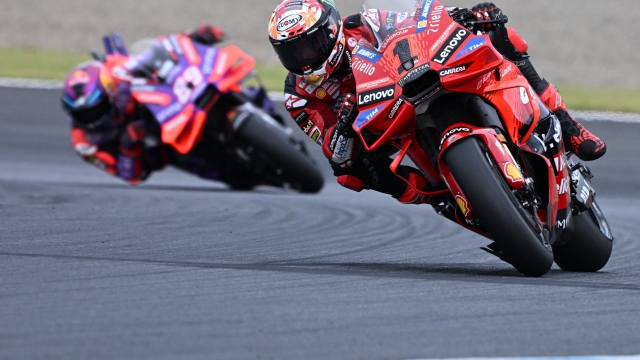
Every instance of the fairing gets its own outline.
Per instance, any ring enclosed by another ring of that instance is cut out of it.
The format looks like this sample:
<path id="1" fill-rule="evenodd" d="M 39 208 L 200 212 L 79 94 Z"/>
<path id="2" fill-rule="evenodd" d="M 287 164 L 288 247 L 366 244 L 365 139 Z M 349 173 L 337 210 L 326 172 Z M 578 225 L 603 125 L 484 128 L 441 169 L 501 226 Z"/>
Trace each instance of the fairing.
<path id="1" fill-rule="evenodd" d="M 207 117 L 206 109 L 196 107 L 195 102 L 209 86 L 215 86 L 220 93 L 237 92 L 241 90 L 240 82 L 252 72 L 256 61 L 237 47 L 215 48 L 194 43 L 185 35 L 174 35 L 162 40 L 159 45 L 139 56 L 137 64 L 142 67 L 147 74 L 157 76 L 157 81 L 136 82 L 132 89 L 133 96 L 139 102 L 147 106 L 162 127 L 162 141 L 172 146 L 180 153 L 185 154 L 189 152 L 196 142 Z"/>
<path id="2" fill-rule="evenodd" d="M 454 93 L 477 95 L 497 113 L 495 121 L 501 129 L 473 126 L 465 122 L 454 123 L 442 133 L 438 158 L 451 146 L 465 137 L 474 136 L 480 139 L 495 162 L 507 184 L 516 192 L 524 186 L 528 169 L 521 167 L 522 153 L 527 153 L 548 169 L 542 179 L 548 181 L 547 208 L 538 210 L 539 220 L 550 228 L 570 215 L 570 199 L 566 161 L 563 148 L 558 155 L 549 159 L 530 149 L 528 143 L 541 117 L 549 113 L 515 64 L 508 61 L 493 47 L 488 36 L 475 34 L 453 21 L 442 4 L 435 0 L 414 1 L 366 0 L 364 18 L 376 34 L 377 44 L 360 43 L 353 51 L 352 65 L 356 81 L 359 115 L 353 126 L 368 151 L 375 151 L 387 143 L 396 146 L 400 151 L 390 168 L 398 176 L 397 169 L 405 156 L 409 156 L 426 177 L 434 190 L 425 192 L 415 189 L 418 193 L 429 196 L 443 193 L 443 187 L 455 197 L 458 206 L 466 219 L 456 221 L 467 228 L 476 215 L 443 162 L 432 163 L 418 143 L 416 132 L 416 119 L 427 111 L 434 100 L 443 95 Z M 398 13 L 390 15 L 387 10 L 408 12 L 408 19 L 402 15 L 398 24 Z M 515 147 L 519 148 L 520 154 L 511 151 Z"/>

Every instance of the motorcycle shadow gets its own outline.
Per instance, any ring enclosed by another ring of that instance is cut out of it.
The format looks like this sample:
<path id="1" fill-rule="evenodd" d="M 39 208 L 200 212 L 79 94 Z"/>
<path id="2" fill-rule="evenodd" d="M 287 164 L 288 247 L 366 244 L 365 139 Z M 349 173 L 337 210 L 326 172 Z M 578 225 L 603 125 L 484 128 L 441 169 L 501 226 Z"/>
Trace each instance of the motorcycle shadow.
<path id="1" fill-rule="evenodd" d="M 234 189 L 221 184 L 218 186 L 202 186 L 180 185 L 168 185 L 146 184 L 135 185 L 121 184 L 76 184 L 77 187 L 123 190 L 144 191 L 155 191 L 178 192 L 199 192 L 212 193 L 247 194 L 251 193 L 263 195 L 285 195 L 294 193 L 294 192 L 275 187 L 261 186 L 251 189 Z"/>
<path id="2" fill-rule="evenodd" d="M 525 277 L 509 265 L 469 263 L 434 263 L 430 264 L 374 263 L 324 262 L 303 262 L 293 263 L 289 262 L 279 264 L 279 271 L 332 275 L 373 277 L 374 278 L 403 279 L 434 281 L 445 281 L 507 285 L 520 285 L 596 289 L 611 289 L 635 291 L 640 291 L 640 286 L 636 284 L 619 283 L 614 280 L 615 273 L 604 271 L 593 273 L 584 273 L 568 272 L 554 267 L 542 277 L 538 278 Z"/>

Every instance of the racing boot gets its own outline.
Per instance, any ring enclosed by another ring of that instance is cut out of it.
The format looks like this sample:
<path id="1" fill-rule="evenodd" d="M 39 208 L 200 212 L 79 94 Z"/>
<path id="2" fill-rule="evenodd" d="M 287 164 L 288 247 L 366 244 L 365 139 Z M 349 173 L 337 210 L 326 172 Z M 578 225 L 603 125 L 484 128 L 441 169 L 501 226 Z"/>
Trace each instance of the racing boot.
<path id="1" fill-rule="evenodd" d="M 429 198 L 418 193 L 410 186 L 390 171 L 388 165 L 392 159 L 383 159 L 381 162 L 387 167 L 379 166 L 374 166 L 369 169 L 371 176 L 363 176 L 363 173 L 358 175 L 351 174 L 338 176 L 337 181 L 340 185 L 353 191 L 360 192 L 365 189 L 369 189 L 390 195 L 401 203 L 406 204 L 423 204 L 428 203 Z M 416 188 L 426 192 L 428 186 L 426 179 L 416 170 L 402 165 L 399 170 L 400 175 L 407 179 Z M 368 178 L 367 181 L 362 178 Z"/>
<path id="2" fill-rule="evenodd" d="M 428 204 L 428 197 L 420 194 L 415 191 L 413 187 L 405 184 L 407 189 L 398 197 L 393 197 L 401 203 L 406 204 Z M 426 191 L 427 187 L 427 182 L 425 178 L 419 173 L 413 170 L 409 174 L 408 181 L 416 188 L 422 191 Z"/>
<path id="3" fill-rule="evenodd" d="M 590 161 L 598 159 L 606 153 L 606 143 L 588 130 L 570 115 L 558 90 L 550 83 L 545 90 L 539 95 L 541 99 L 549 109 L 555 113 L 561 124 L 565 148 L 571 151 L 583 161 Z"/>

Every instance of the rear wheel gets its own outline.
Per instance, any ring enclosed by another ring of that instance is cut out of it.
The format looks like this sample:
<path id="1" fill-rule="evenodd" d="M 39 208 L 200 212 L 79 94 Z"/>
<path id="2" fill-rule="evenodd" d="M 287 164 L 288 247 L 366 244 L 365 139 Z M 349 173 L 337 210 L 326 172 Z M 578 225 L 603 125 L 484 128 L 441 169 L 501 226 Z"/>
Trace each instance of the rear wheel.
<path id="1" fill-rule="evenodd" d="M 270 166 L 270 174 L 265 175 L 281 179 L 288 183 L 295 189 L 304 193 L 318 193 L 324 185 L 324 178 L 320 171 L 302 149 L 281 129 L 274 127 L 278 125 L 265 123 L 256 113 L 247 117 L 236 131 L 236 136 L 243 140 L 259 154 Z"/>
<path id="2" fill-rule="evenodd" d="M 545 240 L 542 229 L 537 222 L 535 216 L 521 205 L 496 168 L 488 153 L 476 137 L 468 137 L 453 145 L 444 155 L 444 159 L 452 174 L 471 206 L 475 211 L 482 225 L 502 251 L 502 259 L 510 263 L 519 271 L 526 276 L 537 277 L 544 275 L 549 271 L 553 263 L 553 254 L 550 246 Z"/>
<path id="3" fill-rule="evenodd" d="M 612 252 L 613 238 L 611 231 L 606 220 L 602 214 L 598 205 L 594 202 L 590 209 L 573 218 L 574 224 L 574 231 L 570 240 L 566 243 L 553 248 L 556 264 L 562 269 L 567 271 L 584 272 L 596 272 L 603 268 L 607 263 Z"/>

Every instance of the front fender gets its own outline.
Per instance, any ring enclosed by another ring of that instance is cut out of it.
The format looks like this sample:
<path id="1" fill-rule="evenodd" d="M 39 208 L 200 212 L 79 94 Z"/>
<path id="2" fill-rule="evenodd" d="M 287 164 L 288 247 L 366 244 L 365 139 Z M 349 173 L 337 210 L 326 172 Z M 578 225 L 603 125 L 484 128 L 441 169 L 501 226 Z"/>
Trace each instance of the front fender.
<path id="1" fill-rule="evenodd" d="M 491 128 L 481 128 L 463 123 L 457 123 L 447 129 L 441 139 L 438 161 L 439 166 L 442 176 L 458 203 L 466 218 L 470 220 L 474 218 L 475 214 L 468 201 L 452 175 L 447 165 L 444 161 L 443 154 L 450 148 L 463 139 L 472 136 L 477 137 L 485 146 L 501 174 L 510 188 L 514 190 L 518 190 L 526 184 L 524 176 L 507 145 L 504 137 Z"/>

